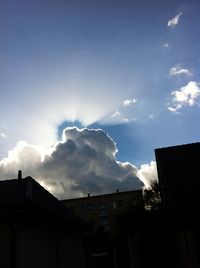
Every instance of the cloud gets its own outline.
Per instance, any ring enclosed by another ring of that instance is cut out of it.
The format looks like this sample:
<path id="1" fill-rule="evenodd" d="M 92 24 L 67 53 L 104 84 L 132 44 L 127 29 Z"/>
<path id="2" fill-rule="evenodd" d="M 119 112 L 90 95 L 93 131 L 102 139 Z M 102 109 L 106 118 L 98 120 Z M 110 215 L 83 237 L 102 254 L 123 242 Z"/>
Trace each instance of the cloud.
<path id="1" fill-rule="evenodd" d="M 138 171 L 138 175 L 139 177 L 146 187 L 149 187 L 151 184 L 151 182 L 156 181 L 158 180 L 157 169 L 156 163 L 155 161 L 151 161 L 149 164 L 145 164 L 141 165 L 140 169 Z"/>
<path id="2" fill-rule="evenodd" d="M 0 135 L 2 138 L 7 138 L 7 135 L 5 133 L 1 132 Z"/>
<path id="3" fill-rule="evenodd" d="M 179 22 L 180 17 L 182 14 L 182 12 L 179 13 L 174 17 L 172 19 L 168 21 L 167 25 L 169 26 L 167 27 L 172 27 L 172 28 L 176 26 Z"/>
<path id="4" fill-rule="evenodd" d="M 182 105 L 178 104 L 178 105 L 175 106 L 177 107 L 173 107 L 169 106 L 168 109 L 170 111 L 175 113 L 179 113 L 179 111 L 178 110 L 182 108 Z"/>
<path id="5" fill-rule="evenodd" d="M 121 116 L 121 113 L 119 111 L 115 111 L 112 115 L 112 117 L 117 117 Z"/>
<path id="6" fill-rule="evenodd" d="M 123 100 L 122 104 L 118 107 L 118 110 L 115 110 L 111 115 L 104 118 L 100 122 L 100 123 L 107 124 L 122 124 L 131 122 L 136 120 L 134 116 L 133 118 L 133 114 L 135 113 L 134 107 L 135 108 L 134 104 L 135 104 L 139 101 L 135 98 L 131 99 L 127 99 Z"/>
<path id="7" fill-rule="evenodd" d="M 169 43 L 165 43 L 161 46 L 164 48 L 169 49 L 170 48 L 170 44 Z"/>
<path id="8" fill-rule="evenodd" d="M 106 120 L 111 124 L 119 123 L 121 124 L 128 123 L 130 120 L 122 114 L 123 113 L 117 110 L 110 116 L 112 117 L 106 118 L 107 119 L 103 122 L 106 122 Z"/>
<path id="9" fill-rule="evenodd" d="M 190 70 L 183 68 L 182 69 L 180 64 L 179 64 L 175 66 L 174 65 L 171 69 L 170 67 L 169 75 L 171 76 L 184 75 L 188 76 L 192 76 L 193 74 Z"/>
<path id="10" fill-rule="evenodd" d="M 136 99 L 127 99 L 123 101 L 123 104 L 125 107 L 128 106 L 135 104 L 138 100 Z"/>
<path id="11" fill-rule="evenodd" d="M 179 110 L 184 106 L 192 106 L 196 104 L 198 99 L 200 95 L 200 83 L 199 83 L 195 81 L 190 81 L 186 86 L 182 87 L 178 90 L 171 92 L 172 98 L 173 96 L 172 102 L 174 105 L 174 107 L 169 106 L 168 109 L 173 112 L 177 112 Z"/>
<path id="12" fill-rule="evenodd" d="M 154 114 L 150 114 L 148 117 L 151 119 L 154 119 L 155 117 L 155 115 Z"/>
<path id="13" fill-rule="evenodd" d="M 15 148 L 9 152 L 8 156 L 0 161 L 0 169 L 1 179 L 9 179 L 16 178 L 17 170 L 22 169 L 24 176 L 31 176 L 38 180 L 41 184 L 58 197 L 63 198 L 82 196 L 88 193 L 97 194 L 116 191 L 116 189 L 123 190 L 130 190 L 142 188 L 142 183 L 138 177 L 138 170 L 135 166 L 128 162 L 122 163 L 116 159 L 117 148 L 115 143 L 104 131 L 85 128 L 79 129 L 74 127 L 65 129 L 63 133 L 63 139 L 54 146 L 48 153 L 43 151 L 36 146 L 31 145 L 25 142 L 19 142 Z"/>

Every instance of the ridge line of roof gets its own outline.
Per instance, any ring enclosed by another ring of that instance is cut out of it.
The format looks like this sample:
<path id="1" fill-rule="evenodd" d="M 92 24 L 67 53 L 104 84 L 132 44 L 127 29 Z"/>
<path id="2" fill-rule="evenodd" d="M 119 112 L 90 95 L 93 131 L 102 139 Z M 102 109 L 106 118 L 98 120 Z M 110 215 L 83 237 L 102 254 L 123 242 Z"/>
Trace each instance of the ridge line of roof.
<path id="1" fill-rule="evenodd" d="M 84 199 L 97 198 L 103 196 L 108 196 L 121 194 L 125 193 L 138 192 L 142 191 L 142 189 L 136 189 L 138 190 L 123 191 L 116 192 L 104 194 L 94 195 L 87 196 L 74 198 L 64 199 L 60 200 L 61 202 L 66 201 L 76 200 L 80 199 Z"/>
<path id="2" fill-rule="evenodd" d="M 187 146 L 195 145 L 199 144 L 200 146 L 200 142 L 195 142 L 191 143 L 188 143 L 175 145 L 163 147 L 161 147 L 154 149 L 155 151 L 160 150 L 170 149 L 173 148 L 171 149 L 175 148 L 180 147 L 184 146 L 182 147 Z"/>

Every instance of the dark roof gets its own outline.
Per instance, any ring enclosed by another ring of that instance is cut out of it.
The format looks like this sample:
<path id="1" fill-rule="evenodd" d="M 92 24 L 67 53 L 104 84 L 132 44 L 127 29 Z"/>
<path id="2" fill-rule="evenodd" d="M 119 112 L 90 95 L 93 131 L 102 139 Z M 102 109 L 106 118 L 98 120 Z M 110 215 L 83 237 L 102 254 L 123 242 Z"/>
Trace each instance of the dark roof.
<path id="1" fill-rule="evenodd" d="M 72 212 L 65 207 L 60 201 L 45 189 L 37 182 L 31 177 L 29 177 L 22 179 L 17 179 L 0 181 L 0 211 L 6 211 L 13 212 L 26 210 L 42 211 L 42 212 L 51 216 L 57 219 L 63 220 L 66 222 L 82 225 L 85 225 L 84 221 L 83 221 L 77 216 Z"/>

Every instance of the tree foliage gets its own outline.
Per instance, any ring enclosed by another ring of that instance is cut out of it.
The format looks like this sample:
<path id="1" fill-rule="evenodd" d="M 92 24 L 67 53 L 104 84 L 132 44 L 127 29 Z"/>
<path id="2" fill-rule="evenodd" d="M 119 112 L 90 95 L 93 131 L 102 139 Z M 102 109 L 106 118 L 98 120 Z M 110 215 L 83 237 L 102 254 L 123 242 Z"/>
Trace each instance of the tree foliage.
<path id="1" fill-rule="evenodd" d="M 159 183 L 156 181 L 152 181 L 152 182 L 149 188 L 144 188 L 143 193 L 145 208 L 148 210 L 157 210 L 161 208 L 161 203 L 160 192 Z"/>

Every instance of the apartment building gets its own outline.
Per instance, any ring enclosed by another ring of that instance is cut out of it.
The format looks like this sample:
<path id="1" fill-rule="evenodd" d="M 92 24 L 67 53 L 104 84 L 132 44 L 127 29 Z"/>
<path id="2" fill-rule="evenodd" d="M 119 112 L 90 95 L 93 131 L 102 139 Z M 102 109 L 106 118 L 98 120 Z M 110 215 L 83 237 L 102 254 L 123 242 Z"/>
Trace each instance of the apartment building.
<path id="1" fill-rule="evenodd" d="M 121 230 L 121 220 L 124 222 L 123 218 L 129 215 L 137 217 L 138 211 L 143 213 L 144 209 L 142 190 L 129 191 L 123 192 L 117 190 L 113 193 L 91 196 L 89 193 L 86 197 L 64 200 L 61 202 L 69 209 L 70 209 L 90 225 L 92 231 L 85 233 L 85 248 L 87 264 L 87 268 L 97 268 L 101 267 L 108 268 L 134 267 L 131 265 L 132 251 L 132 247 L 130 244 L 130 240 L 133 236 L 134 243 L 138 245 L 138 234 L 137 230 L 134 231 L 134 235 L 130 237 L 127 234 L 125 230 Z"/>
<path id="2" fill-rule="evenodd" d="M 100 227 L 104 227 L 106 231 L 116 226 L 116 217 L 125 214 L 138 211 L 139 210 L 143 210 L 144 206 L 143 201 L 142 190 L 129 191 L 121 192 L 118 190 L 114 193 L 91 196 L 89 193 L 87 197 L 63 200 L 62 199 L 62 203 L 68 208 L 87 222 L 95 229 Z"/>

